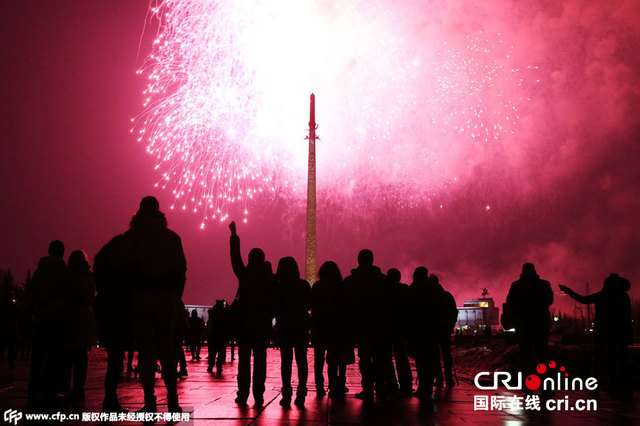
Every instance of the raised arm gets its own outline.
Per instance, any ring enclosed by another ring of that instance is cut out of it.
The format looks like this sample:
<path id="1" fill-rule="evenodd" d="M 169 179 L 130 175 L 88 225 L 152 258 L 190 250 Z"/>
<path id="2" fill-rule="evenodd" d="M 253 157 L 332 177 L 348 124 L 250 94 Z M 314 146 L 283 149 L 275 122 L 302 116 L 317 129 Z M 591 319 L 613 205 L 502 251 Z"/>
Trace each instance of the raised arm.
<path id="1" fill-rule="evenodd" d="M 567 294 L 575 300 L 580 303 L 585 304 L 590 304 L 595 303 L 599 295 L 599 292 L 586 296 L 582 296 L 566 286 L 559 284 L 560 290 Z"/>
<path id="2" fill-rule="evenodd" d="M 229 228 L 231 232 L 230 241 L 230 255 L 232 267 L 235 274 L 239 279 L 245 268 L 245 266 L 241 256 L 240 247 L 240 240 L 238 235 L 237 235 L 235 222 L 231 222 Z"/>

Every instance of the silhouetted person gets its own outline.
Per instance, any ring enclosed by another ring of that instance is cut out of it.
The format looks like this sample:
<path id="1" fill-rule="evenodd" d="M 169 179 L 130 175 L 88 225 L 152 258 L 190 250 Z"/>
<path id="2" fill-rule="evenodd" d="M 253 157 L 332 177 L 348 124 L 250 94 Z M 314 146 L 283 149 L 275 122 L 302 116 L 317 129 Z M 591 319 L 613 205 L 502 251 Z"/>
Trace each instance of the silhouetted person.
<path id="1" fill-rule="evenodd" d="M 415 269 L 413 276 L 413 281 L 410 287 L 410 296 L 411 306 L 410 310 L 411 320 L 411 348 L 415 361 L 418 378 L 418 387 L 414 395 L 419 398 L 428 400 L 432 398 L 433 386 L 436 372 L 434 368 L 437 362 L 438 340 L 439 307 L 441 290 L 429 279 L 428 268 L 421 266 Z"/>
<path id="2" fill-rule="evenodd" d="M 595 304 L 595 313 L 593 335 L 594 352 L 593 361 L 595 375 L 598 379 L 599 387 L 613 392 L 615 397 L 618 392 L 627 390 L 625 377 L 628 373 L 627 368 L 627 355 L 628 347 L 632 342 L 632 323 L 630 298 L 627 292 L 630 284 L 628 280 L 612 272 L 604 281 L 602 290 L 587 296 L 582 296 L 564 285 L 559 285 L 559 288 L 581 304 Z"/>
<path id="3" fill-rule="evenodd" d="M 67 267 L 68 273 L 67 280 L 68 292 L 71 306 L 69 334 L 66 343 L 67 348 L 66 363 L 63 367 L 65 376 L 63 386 L 68 389 L 71 376 L 73 376 L 73 387 L 68 397 L 73 400 L 83 400 L 85 395 L 84 387 L 86 380 L 88 364 L 87 348 L 96 343 L 96 326 L 92 307 L 94 302 L 95 294 L 95 283 L 86 254 L 79 249 L 70 254 Z"/>
<path id="4" fill-rule="evenodd" d="M 346 371 L 347 365 L 354 362 L 354 353 L 351 338 L 349 317 L 346 292 L 344 287 L 341 273 L 336 263 L 332 261 L 327 261 L 321 266 L 318 272 L 319 280 L 311 287 L 312 305 L 311 323 L 312 339 L 314 350 L 314 367 L 317 396 L 321 398 L 325 395 L 323 370 L 326 357 L 329 388 L 329 397 L 334 398 L 342 398 L 347 391 L 346 385 Z"/>
<path id="5" fill-rule="evenodd" d="M 230 255 L 233 270 L 238 279 L 239 287 L 238 293 L 237 318 L 239 364 L 238 365 L 238 395 L 235 402 L 241 405 L 245 405 L 249 394 L 251 375 L 251 356 L 253 352 L 253 395 L 256 405 L 262 405 L 264 401 L 263 396 L 265 390 L 266 368 L 266 351 L 270 338 L 274 313 L 274 289 L 275 278 L 270 263 L 265 261 L 264 252 L 258 248 L 253 248 L 249 253 L 247 266 L 242 259 L 240 249 L 240 240 L 236 232 L 235 221 L 229 227 L 231 232 L 230 243 Z"/>
<path id="6" fill-rule="evenodd" d="M 34 336 L 32 357 L 30 365 L 28 399 L 29 410 L 38 410 L 50 407 L 55 398 L 55 388 L 59 381 L 61 358 L 60 342 L 67 333 L 70 307 L 68 301 L 65 282 L 67 275 L 66 265 L 63 259 L 64 251 L 64 244 L 58 240 L 50 242 L 48 252 L 49 256 L 40 259 L 32 281 L 31 303 L 34 317 Z"/>
<path id="7" fill-rule="evenodd" d="M 438 340 L 439 350 L 436 351 L 437 357 L 435 377 L 435 387 L 442 387 L 445 380 L 447 387 L 454 387 L 455 383 L 453 376 L 453 364 L 451 352 L 451 335 L 453 334 L 455 325 L 457 320 L 458 312 L 455 299 L 452 294 L 446 291 L 439 282 L 439 278 L 433 274 L 429 276 L 431 282 L 439 291 L 439 317 L 437 325 L 438 327 Z M 440 358 L 441 356 L 444 369 L 444 380 Z"/>
<path id="8" fill-rule="evenodd" d="M 191 361 L 200 360 L 200 353 L 204 328 L 204 323 L 202 319 L 198 316 L 197 311 L 193 309 L 190 316 L 189 321 L 189 349 L 192 357 Z"/>
<path id="9" fill-rule="evenodd" d="M 176 383 L 177 378 L 175 348 L 174 327 L 177 312 L 181 307 L 181 301 L 186 279 L 186 262 L 180 238 L 176 233 L 168 229 L 165 215 L 159 209 L 159 202 L 153 197 L 148 196 L 142 199 L 139 210 L 131 219 L 130 228 L 124 235 L 125 258 L 132 275 L 133 288 L 132 303 L 138 349 L 138 366 L 146 403 L 140 412 L 157 412 L 156 399 L 154 392 L 154 385 L 156 365 L 159 359 L 162 369 L 162 374 L 167 392 L 167 404 L 169 412 L 182 412 L 178 402 Z"/>
<path id="10" fill-rule="evenodd" d="M 226 360 L 226 349 L 228 341 L 229 329 L 228 311 L 225 306 L 224 300 L 216 300 L 216 304 L 209 311 L 209 317 L 207 325 L 208 335 L 207 339 L 209 352 L 208 367 L 207 371 L 211 373 L 215 364 L 217 374 L 222 373 L 224 364 Z"/>
<path id="11" fill-rule="evenodd" d="M 490 325 L 485 325 L 484 332 L 485 337 L 490 337 L 492 333 L 492 330 Z"/>
<path id="12" fill-rule="evenodd" d="M 174 346 L 178 367 L 178 378 L 188 377 L 187 364 L 183 345 L 189 333 L 189 322 L 190 320 L 189 313 L 182 301 L 180 301 L 180 305 L 177 310 L 174 331 Z"/>
<path id="13" fill-rule="evenodd" d="M 94 258 L 94 276 L 97 293 L 94 304 L 97 329 L 100 343 L 107 351 L 107 368 L 105 376 L 105 394 L 102 408 L 103 412 L 115 412 L 124 413 L 129 412 L 119 402 L 117 391 L 118 385 L 123 368 L 125 350 L 129 350 L 129 354 L 133 354 L 132 348 L 134 339 L 133 322 L 131 311 L 132 295 L 132 277 L 121 254 L 124 250 L 124 235 L 118 235 L 106 244 Z"/>
<path id="14" fill-rule="evenodd" d="M 229 341 L 230 351 L 230 357 L 231 361 L 235 361 L 235 352 L 237 344 L 238 329 L 239 325 L 238 310 L 238 292 L 235 297 L 231 304 L 226 307 L 227 315 L 227 328 Z"/>
<path id="15" fill-rule="evenodd" d="M 18 349 L 18 333 L 19 311 L 19 307 L 14 299 L 12 290 L 7 285 L 7 288 L 2 288 L 2 292 L 0 295 L 0 360 L 4 355 L 5 348 L 7 352 L 7 360 L 10 369 L 15 369 L 15 360 Z"/>
<path id="16" fill-rule="evenodd" d="M 33 336 L 33 321 L 31 307 L 26 299 L 23 303 L 19 303 L 18 308 L 19 347 L 21 360 L 30 358 Z M 30 284 L 26 291 L 30 293 Z"/>
<path id="17" fill-rule="evenodd" d="M 553 302 L 553 292 L 548 281 L 540 279 L 532 263 L 524 263 L 520 279 L 512 283 L 506 299 L 506 303 L 513 314 L 521 361 L 521 369 L 525 377 L 535 372 L 534 368 L 539 363 L 546 362 L 549 332 L 549 307 Z"/>
<path id="18" fill-rule="evenodd" d="M 285 257 L 280 259 L 276 273 L 276 326 L 281 357 L 282 397 L 280 404 L 285 407 L 290 406 L 292 395 L 291 378 L 292 364 L 294 353 L 298 372 L 298 384 L 295 402 L 296 406 L 303 406 L 306 398 L 308 373 L 307 350 L 309 335 L 310 320 L 308 311 L 311 307 L 311 288 L 308 282 L 300 278 L 299 269 L 294 257 Z"/>
<path id="19" fill-rule="evenodd" d="M 135 348 L 132 339 L 132 346 L 127 347 L 127 360 L 126 371 L 127 375 L 131 375 L 134 372 L 133 361 L 135 354 Z"/>
<path id="20" fill-rule="evenodd" d="M 388 300 L 389 298 L 387 280 L 378 267 L 373 265 L 373 254 L 370 250 L 364 249 L 358 255 L 358 267 L 352 270 L 351 274 L 346 278 L 344 283 L 350 294 L 350 303 L 352 307 L 352 315 L 355 332 L 355 337 L 358 347 L 359 366 L 362 378 L 362 391 L 355 396 L 369 402 L 374 399 L 374 387 L 378 398 L 386 397 L 385 380 L 385 369 L 387 365 L 389 341 L 388 331 L 389 311 Z"/>
<path id="21" fill-rule="evenodd" d="M 387 271 L 387 275 L 391 291 L 391 297 L 389 301 L 391 305 L 390 328 L 390 339 L 392 346 L 393 354 L 395 361 L 395 370 L 392 362 L 388 362 L 388 371 L 387 376 L 391 390 L 397 390 L 399 385 L 399 389 L 402 394 L 410 396 L 413 392 L 412 384 L 413 378 L 407 351 L 408 328 L 409 324 L 410 290 L 408 285 L 401 283 L 401 273 L 397 268 L 392 268 Z"/>

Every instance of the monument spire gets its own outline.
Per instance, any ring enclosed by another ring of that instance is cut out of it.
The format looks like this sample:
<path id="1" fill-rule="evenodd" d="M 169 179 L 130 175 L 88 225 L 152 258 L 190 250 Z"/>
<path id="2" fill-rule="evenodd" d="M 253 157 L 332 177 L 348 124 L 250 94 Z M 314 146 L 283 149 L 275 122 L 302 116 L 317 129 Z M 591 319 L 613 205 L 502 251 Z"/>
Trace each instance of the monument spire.
<path id="1" fill-rule="evenodd" d="M 315 283 L 317 270 L 316 259 L 317 244 L 316 233 L 316 164 L 315 151 L 316 133 L 317 125 L 315 121 L 315 95 L 312 93 L 310 97 L 310 109 L 309 132 L 308 138 L 309 144 L 308 167 L 307 198 L 306 242 L 305 261 L 305 279 L 311 284 Z"/>

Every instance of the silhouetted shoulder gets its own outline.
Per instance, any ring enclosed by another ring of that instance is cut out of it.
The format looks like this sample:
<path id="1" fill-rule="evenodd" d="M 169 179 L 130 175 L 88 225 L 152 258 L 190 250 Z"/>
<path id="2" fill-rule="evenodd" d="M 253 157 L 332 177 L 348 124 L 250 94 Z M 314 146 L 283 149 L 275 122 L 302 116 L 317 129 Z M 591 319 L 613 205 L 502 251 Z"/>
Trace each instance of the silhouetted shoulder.
<path id="1" fill-rule="evenodd" d="M 38 265 L 38 269 L 42 270 L 46 270 L 58 268 L 62 268 L 66 266 L 64 260 L 54 259 L 50 257 L 43 257 L 39 260 Z"/>
<path id="2" fill-rule="evenodd" d="M 168 236 L 170 238 L 176 241 L 181 243 L 181 239 L 179 235 L 174 231 L 168 228 L 166 228 L 166 233 Z"/>

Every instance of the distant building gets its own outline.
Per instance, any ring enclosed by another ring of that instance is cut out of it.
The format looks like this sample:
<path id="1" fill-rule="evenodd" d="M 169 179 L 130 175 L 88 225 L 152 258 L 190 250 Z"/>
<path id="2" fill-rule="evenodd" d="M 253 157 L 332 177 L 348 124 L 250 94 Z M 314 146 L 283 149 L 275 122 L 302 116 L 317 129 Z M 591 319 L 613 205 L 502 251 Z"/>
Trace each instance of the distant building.
<path id="1" fill-rule="evenodd" d="M 469 329 L 474 329 L 483 328 L 486 326 L 495 326 L 499 325 L 499 309 L 496 307 L 493 299 L 489 297 L 484 297 L 465 301 L 462 307 L 458 307 L 458 318 L 456 323 L 456 327 L 464 330 Z"/>
<path id="2" fill-rule="evenodd" d="M 185 305 L 185 308 L 189 311 L 189 317 L 194 309 L 198 312 L 198 316 L 203 319 L 204 322 L 206 323 L 208 319 L 208 310 L 212 308 L 212 305 Z"/>

